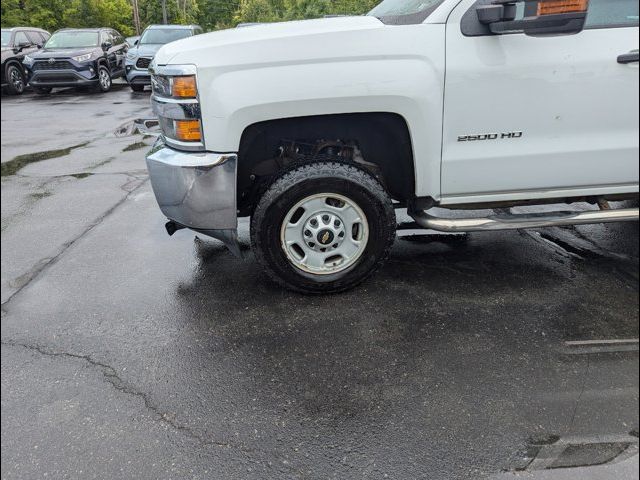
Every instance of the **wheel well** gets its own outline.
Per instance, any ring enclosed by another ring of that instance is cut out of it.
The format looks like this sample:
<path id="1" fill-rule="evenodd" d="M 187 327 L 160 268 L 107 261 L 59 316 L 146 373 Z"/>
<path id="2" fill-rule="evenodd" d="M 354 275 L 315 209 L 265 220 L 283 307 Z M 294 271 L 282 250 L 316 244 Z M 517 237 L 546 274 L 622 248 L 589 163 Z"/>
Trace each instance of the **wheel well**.
<path id="1" fill-rule="evenodd" d="M 7 61 L 5 67 L 5 72 L 7 72 L 9 67 L 12 65 L 14 65 L 18 67 L 20 71 L 24 74 L 25 73 L 24 69 L 22 65 L 18 60 L 13 59 Z"/>
<path id="2" fill-rule="evenodd" d="M 239 151 L 237 190 L 238 194 L 238 207 L 241 216 L 250 215 L 260 196 L 277 175 L 302 163 L 317 161 L 340 161 L 355 164 L 376 176 L 393 199 L 407 201 L 415 196 L 415 181 L 413 155 L 410 135 L 405 119 L 397 114 L 381 112 L 324 115 L 288 118 L 255 123 L 245 129 L 242 136 Z"/>

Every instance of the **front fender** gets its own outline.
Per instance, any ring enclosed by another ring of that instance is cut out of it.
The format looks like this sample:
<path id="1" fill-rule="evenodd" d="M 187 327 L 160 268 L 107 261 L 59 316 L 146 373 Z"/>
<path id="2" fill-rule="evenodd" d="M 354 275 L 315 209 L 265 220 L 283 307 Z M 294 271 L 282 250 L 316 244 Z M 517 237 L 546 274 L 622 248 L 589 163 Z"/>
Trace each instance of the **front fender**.
<path id="1" fill-rule="evenodd" d="M 444 74 L 444 25 L 421 25 L 390 27 L 378 30 L 366 40 L 367 45 L 350 45 L 340 57 L 322 57 L 274 62 L 264 61 L 234 67 L 214 65 L 198 69 L 198 85 L 203 116 L 203 131 L 207 150 L 219 152 L 237 152 L 243 132 L 250 125 L 263 121 L 295 117 L 330 114 L 374 112 L 396 113 L 404 118 L 410 130 L 415 164 L 417 195 L 438 197 L 440 186 L 441 129 Z"/>

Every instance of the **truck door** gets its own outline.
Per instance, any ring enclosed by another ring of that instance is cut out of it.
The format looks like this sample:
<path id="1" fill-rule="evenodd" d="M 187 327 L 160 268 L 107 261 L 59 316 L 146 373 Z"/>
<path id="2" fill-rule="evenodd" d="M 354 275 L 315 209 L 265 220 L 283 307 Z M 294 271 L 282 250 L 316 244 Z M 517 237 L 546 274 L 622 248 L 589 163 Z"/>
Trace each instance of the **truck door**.
<path id="1" fill-rule="evenodd" d="M 496 199 L 545 198 L 581 195 L 586 192 L 613 193 L 638 191 L 638 0 L 591 0 L 585 29 L 578 34 L 544 37 L 533 37 L 520 33 L 498 35 L 477 33 L 478 20 L 475 7 L 488 1 L 463 0 L 449 15 L 446 32 L 446 68 L 441 188 L 444 203 L 463 203 Z"/>

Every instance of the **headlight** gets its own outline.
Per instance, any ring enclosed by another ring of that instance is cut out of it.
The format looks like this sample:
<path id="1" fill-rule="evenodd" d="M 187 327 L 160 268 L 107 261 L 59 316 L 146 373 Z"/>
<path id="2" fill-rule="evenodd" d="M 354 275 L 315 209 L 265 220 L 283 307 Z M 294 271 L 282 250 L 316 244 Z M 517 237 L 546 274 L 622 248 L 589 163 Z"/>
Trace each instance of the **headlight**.
<path id="1" fill-rule="evenodd" d="M 195 75 L 187 75 L 185 76 L 176 76 L 171 78 L 171 91 L 174 98 L 197 98 L 197 89 Z"/>
<path id="2" fill-rule="evenodd" d="M 83 62 L 87 61 L 91 59 L 92 55 L 93 54 L 89 53 L 87 54 L 80 55 L 78 56 L 72 57 L 73 60 L 77 62 Z"/>
<path id="3" fill-rule="evenodd" d="M 126 54 L 126 58 L 130 60 L 132 60 L 136 58 L 136 53 L 131 51 L 130 51 Z"/>
<path id="4" fill-rule="evenodd" d="M 195 67 L 191 65 L 173 65 L 166 67 L 162 67 L 152 64 L 151 69 L 152 97 L 152 107 L 154 112 L 158 117 L 160 128 L 167 143 L 175 148 L 196 151 L 204 151 L 204 144 L 200 105 L 198 98 L 197 84 Z"/>
<path id="5" fill-rule="evenodd" d="M 34 59 L 28 55 L 25 55 L 23 59 L 23 63 L 27 65 L 30 65 L 34 63 Z"/>

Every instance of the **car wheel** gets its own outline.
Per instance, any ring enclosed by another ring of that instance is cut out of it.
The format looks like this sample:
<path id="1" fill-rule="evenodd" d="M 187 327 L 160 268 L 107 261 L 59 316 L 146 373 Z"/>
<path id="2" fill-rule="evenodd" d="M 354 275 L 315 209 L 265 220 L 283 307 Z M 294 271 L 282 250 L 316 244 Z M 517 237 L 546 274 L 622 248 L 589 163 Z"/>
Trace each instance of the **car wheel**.
<path id="1" fill-rule="evenodd" d="M 52 89 L 51 87 L 35 87 L 34 90 L 37 94 L 43 95 L 51 93 Z"/>
<path id="2" fill-rule="evenodd" d="M 23 73 L 21 69 L 15 64 L 8 65 L 6 72 L 7 86 L 7 90 L 9 94 L 15 95 L 19 95 L 23 93 L 25 88 L 25 81 Z"/>
<path id="3" fill-rule="evenodd" d="M 102 64 L 98 69 L 98 82 L 97 87 L 98 91 L 103 92 L 107 92 L 111 89 L 112 81 L 111 75 L 109 69 Z"/>
<path id="4" fill-rule="evenodd" d="M 379 182 L 368 173 L 354 166 L 338 163 L 315 163 L 302 166 L 277 178 L 260 199 L 251 220 L 251 244 L 256 257 L 271 278 L 288 289 L 305 293 L 333 293 L 350 289 L 364 280 L 382 265 L 387 257 L 395 237 L 396 219 L 392 201 Z"/>
<path id="5" fill-rule="evenodd" d="M 132 91 L 137 92 L 142 92 L 144 89 L 144 85 L 142 85 L 130 84 Z"/>

